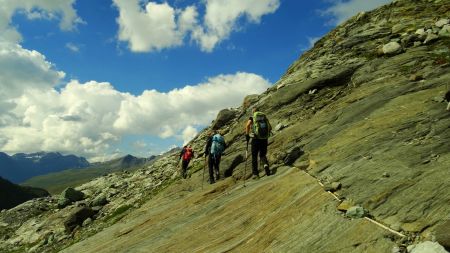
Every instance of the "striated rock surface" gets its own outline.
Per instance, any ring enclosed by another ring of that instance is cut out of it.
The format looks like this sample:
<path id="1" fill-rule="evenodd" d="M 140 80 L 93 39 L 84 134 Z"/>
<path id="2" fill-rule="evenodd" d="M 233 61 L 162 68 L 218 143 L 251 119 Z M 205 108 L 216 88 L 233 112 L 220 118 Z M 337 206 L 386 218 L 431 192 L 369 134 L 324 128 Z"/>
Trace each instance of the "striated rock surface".
<path id="1" fill-rule="evenodd" d="M 450 18 L 450 7 L 441 0 L 402 0 L 356 16 L 338 27 L 316 43 L 314 47 L 292 64 L 276 85 L 260 95 L 248 97 L 240 108 L 217 128 L 224 133 L 228 147 L 221 163 L 221 172 L 228 177 L 212 185 L 202 182 L 205 158 L 194 159 L 191 163 L 188 180 L 181 180 L 176 166 L 178 151 L 162 156 L 151 165 L 135 172 L 117 173 L 101 177 L 75 188 L 86 195 L 86 199 L 73 203 L 62 209 L 57 209 L 55 197 L 29 201 L 13 209 L 0 213 L 0 251 L 77 252 L 343 252 L 361 253 L 400 252 L 434 249 L 442 251 L 446 240 L 444 227 L 450 211 L 450 130 L 450 115 L 441 99 L 450 87 L 450 39 L 439 35 L 445 26 L 436 25 L 437 21 Z M 266 113 L 273 126 L 282 125 L 270 138 L 268 157 L 273 176 L 264 176 L 258 180 L 249 180 L 251 173 L 243 127 L 253 106 L 257 106 Z M 90 204 L 100 194 L 109 201 L 105 205 L 91 207 L 95 214 L 67 233 L 63 223 L 72 211 Z M 202 132 L 190 143 L 197 152 L 203 150 L 209 127 Z M 398 43 L 403 49 L 395 54 L 383 54 L 383 46 L 392 42 Z M 345 215 L 354 206 L 360 207 L 364 214 L 353 220 Z M 325 191 L 334 183 L 333 193 Z"/>

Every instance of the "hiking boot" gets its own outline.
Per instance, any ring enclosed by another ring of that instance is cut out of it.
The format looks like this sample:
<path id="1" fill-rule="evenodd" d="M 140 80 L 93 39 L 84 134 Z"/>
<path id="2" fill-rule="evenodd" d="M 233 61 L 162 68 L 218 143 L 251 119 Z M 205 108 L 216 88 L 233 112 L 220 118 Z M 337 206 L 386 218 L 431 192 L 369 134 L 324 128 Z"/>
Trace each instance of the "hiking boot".
<path id="1" fill-rule="evenodd" d="M 217 170 L 216 175 L 216 180 L 217 182 L 220 178 L 220 174 Z"/>
<path id="2" fill-rule="evenodd" d="M 271 174 L 271 172 L 268 165 L 266 163 L 264 166 L 264 171 L 265 169 L 266 176 L 270 176 Z"/>
<path id="3" fill-rule="evenodd" d="M 215 182 L 215 180 L 214 179 L 210 179 L 209 182 L 210 184 L 214 184 Z"/>
<path id="4" fill-rule="evenodd" d="M 253 180 L 258 180 L 259 179 L 259 175 L 255 175 L 255 173 L 252 177 Z"/>

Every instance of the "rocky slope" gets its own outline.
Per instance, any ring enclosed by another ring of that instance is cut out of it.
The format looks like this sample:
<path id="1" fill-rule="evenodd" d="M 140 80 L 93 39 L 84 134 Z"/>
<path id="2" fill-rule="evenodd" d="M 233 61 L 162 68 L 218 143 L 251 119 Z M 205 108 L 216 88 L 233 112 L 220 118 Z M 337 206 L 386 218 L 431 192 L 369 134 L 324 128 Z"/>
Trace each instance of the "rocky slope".
<path id="1" fill-rule="evenodd" d="M 222 130 L 229 145 L 221 165 L 221 170 L 226 178 L 213 185 L 202 185 L 203 158 L 196 158 L 191 165 L 191 178 L 179 181 L 176 164 L 177 153 L 160 157 L 153 165 L 131 173 L 106 176 L 76 188 L 83 192 L 84 200 L 66 203 L 58 208 L 59 199 L 40 199 L 0 213 L 0 250 L 49 252 L 61 250 L 65 252 L 362 252 L 446 252 L 450 247 L 450 183 L 450 115 L 442 98 L 450 84 L 450 3 L 443 0 L 402 0 L 367 13 L 361 13 L 329 33 L 296 61 L 274 87 L 262 94 L 247 97 L 240 108 L 222 111 L 211 127 Z M 250 168 L 245 169 L 246 144 L 242 131 L 253 105 L 266 112 L 276 129 L 270 140 L 268 156 L 274 175 L 256 180 L 247 180 L 244 188 L 242 179 L 250 177 Z M 208 128 L 191 142 L 195 150 L 202 150 L 207 134 Z"/>

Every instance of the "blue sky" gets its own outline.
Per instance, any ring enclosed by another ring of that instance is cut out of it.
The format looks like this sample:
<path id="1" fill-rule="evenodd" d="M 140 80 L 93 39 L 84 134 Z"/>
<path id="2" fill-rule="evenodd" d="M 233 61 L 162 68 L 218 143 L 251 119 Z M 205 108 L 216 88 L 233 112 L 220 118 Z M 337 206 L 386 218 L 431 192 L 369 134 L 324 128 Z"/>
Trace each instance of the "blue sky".
<path id="1" fill-rule="evenodd" d="M 0 98 L 0 150 L 9 153 L 42 151 L 57 151 L 82 155 L 93 161 L 108 159 L 129 153 L 139 156 L 157 154 L 188 140 L 212 120 L 221 108 L 239 106 L 246 94 L 261 93 L 275 83 L 292 63 L 319 38 L 335 27 L 340 22 L 362 10 L 369 10 L 390 0 L 312 1 L 284 0 L 216 0 L 194 1 L 82 0 L 1 0 L 5 7 L 0 12 Z"/>

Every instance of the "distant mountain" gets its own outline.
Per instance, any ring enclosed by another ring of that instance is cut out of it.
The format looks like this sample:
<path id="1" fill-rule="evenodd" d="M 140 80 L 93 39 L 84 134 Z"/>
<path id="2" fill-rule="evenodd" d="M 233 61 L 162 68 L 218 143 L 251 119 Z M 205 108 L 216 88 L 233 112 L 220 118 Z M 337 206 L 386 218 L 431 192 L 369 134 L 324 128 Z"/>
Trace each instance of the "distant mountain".
<path id="1" fill-rule="evenodd" d="M 19 183 L 25 181 L 25 180 L 35 176 L 42 175 L 71 168 L 87 168 L 90 164 L 85 158 L 72 155 L 63 155 L 57 152 L 49 152 L 51 153 L 41 152 L 28 154 L 20 153 L 10 156 L 4 153 L 0 152 L 0 176 L 5 178 L 15 183 Z"/>
<path id="2" fill-rule="evenodd" d="M 152 156 L 148 158 L 140 158 L 129 155 L 106 162 L 98 163 L 94 163 L 89 167 L 82 170 L 76 169 L 70 169 L 31 178 L 22 183 L 22 185 L 41 187 L 46 189 L 53 194 L 58 194 L 67 187 L 73 187 L 89 181 L 97 177 L 107 174 L 123 170 L 132 171 L 149 165 L 159 156 Z"/>
<path id="3" fill-rule="evenodd" d="M 36 198 L 48 196 L 51 195 L 47 191 L 43 189 L 26 186 L 20 186 L 12 183 L 7 180 L 0 177 L 0 209 L 9 209 L 31 199 Z"/>

